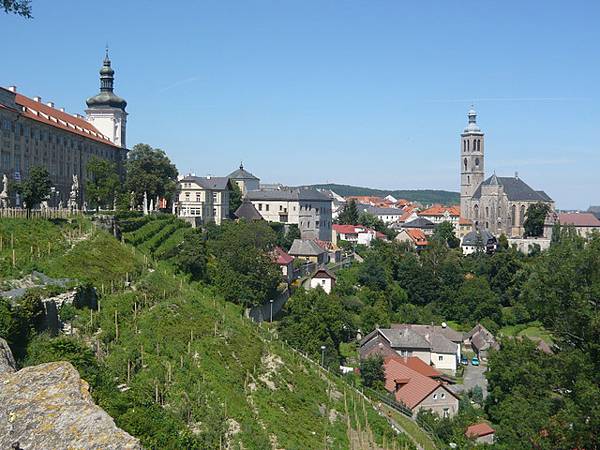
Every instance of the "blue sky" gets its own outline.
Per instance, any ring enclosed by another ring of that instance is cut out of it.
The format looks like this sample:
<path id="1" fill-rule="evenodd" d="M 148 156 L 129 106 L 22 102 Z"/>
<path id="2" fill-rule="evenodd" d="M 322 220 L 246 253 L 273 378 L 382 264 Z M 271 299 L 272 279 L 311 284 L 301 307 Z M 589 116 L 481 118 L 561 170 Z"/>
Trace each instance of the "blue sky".
<path id="1" fill-rule="evenodd" d="M 472 102 L 479 113 L 479 124 L 486 133 L 486 172 L 511 176 L 515 171 L 534 188 L 547 190 L 561 208 L 583 208 L 600 202 L 600 1 L 418 1 L 381 0 L 357 1 L 297 0 L 182 1 L 176 2 L 103 0 L 99 2 L 33 0 L 34 20 L 0 14 L 0 39 L 4 46 L 0 85 L 16 84 L 25 96 L 39 95 L 70 112 L 83 112 L 85 99 L 98 91 L 98 71 L 107 41 L 116 73 L 116 92 L 129 101 L 128 146 L 142 141 L 166 150 L 181 171 L 224 176 L 244 161 L 245 167 L 265 181 L 292 184 L 333 182 L 383 188 L 420 188 L 459 189 L 459 135 L 466 122 L 466 112 Z"/>

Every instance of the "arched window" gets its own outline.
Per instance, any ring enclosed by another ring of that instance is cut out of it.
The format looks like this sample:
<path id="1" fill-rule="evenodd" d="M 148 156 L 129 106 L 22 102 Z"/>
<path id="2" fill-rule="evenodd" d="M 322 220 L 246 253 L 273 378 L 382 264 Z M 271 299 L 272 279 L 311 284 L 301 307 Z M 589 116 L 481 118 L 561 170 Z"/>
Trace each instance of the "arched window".
<path id="1" fill-rule="evenodd" d="M 474 214 L 475 218 L 479 218 L 479 209 L 478 205 L 475 205 L 474 208 Z"/>
<path id="2" fill-rule="evenodd" d="M 478 138 L 477 143 L 477 151 L 480 151 L 480 142 L 481 142 Z"/>
<path id="3" fill-rule="evenodd" d="M 467 151 L 470 151 L 470 141 L 467 140 Z"/>
<path id="4" fill-rule="evenodd" d="M 464 170 L 466 173 L 467 169 L 467 159 L 465 158 L 463 162 L 464 166 Z"/>
<path id="5" fill-rule="evenodd" d="M 489 222 L 486 222 L 485 228 L 488 229 L 489 227 Z"/>
<path id="6" fill-rule="evenodd" d="M 523 205 L 521 205 L 520 212 L 520 225 L 523 225 L 525 218 L 525 206 Z"/>
<path id="7" fill-rule="evenodd" d="M 463 143 L 463 151 L 465 152 L 467 151 L 467 147 L 466 140 L 464 140 Z"/>
<path id="8" fill-rule="evenodd" d="M 475 161 L 475 165 L 478 169 L 480 163 L 479 158 L 476 158 Z"/>
<path id="9" fill-rule="evenodd" d="M 467 180 L 469 185 L 470 183 L 470 176 L 466 177 L 469 178 Z"/>
<path id="10" fill-rule="evenodd" d="M 490 217 L 489 216 L 489 207 L 486 206 L 485 211 L 486 218 Z"/>
<path id="11" fill-rule="evenodd" d="M 512 205 L 511 212 L 511 220 L 512 226 L 515 226 L 516 224 L 516 206 L 514 205 Z"/>

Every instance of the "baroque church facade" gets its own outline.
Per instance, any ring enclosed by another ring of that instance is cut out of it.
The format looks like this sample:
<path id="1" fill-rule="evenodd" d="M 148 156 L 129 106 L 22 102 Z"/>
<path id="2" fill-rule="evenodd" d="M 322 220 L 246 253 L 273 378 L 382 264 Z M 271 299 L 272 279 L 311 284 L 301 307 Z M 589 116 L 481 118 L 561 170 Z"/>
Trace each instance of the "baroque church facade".
<path id="1" fill-rule="evenodd" d="M 461 192 L 460 203 L 461 217 L 470 220 L 476 229 L 486 229 L 495 235 L 504 234 L 508 237 L 522 237 L 524 232 L 523 224 L 525 220 L 528 207 L 533 204 L 540 203 L 546 203 L 554 210 L 554 201 L 543 191 L 534 190 L 520 178 L 516 173 L 514 177 L 500 177 L 494 174 L 486 179 L 484 170 L 485 156 L 485 143 L 484 134 L 476 123 L 477 114 L 472 108 L 468 113 L 468 124 L 461 135 L 461 150 L 460 154 L 461 176 Z"/>

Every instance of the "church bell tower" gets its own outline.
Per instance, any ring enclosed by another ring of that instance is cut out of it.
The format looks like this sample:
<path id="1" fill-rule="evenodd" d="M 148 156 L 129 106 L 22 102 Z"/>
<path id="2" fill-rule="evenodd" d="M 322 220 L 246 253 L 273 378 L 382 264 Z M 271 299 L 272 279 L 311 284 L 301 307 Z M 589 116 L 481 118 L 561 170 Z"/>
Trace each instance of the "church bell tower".
<path id="1" fill-rule="evenodd" d="M 484 181 L 484 134 L 478 126 L 476 122 L 477 114 L 475 110 L 471 108 L 468 112 L 468 124 L 461 135 L 461 156 L 460 160 L 461 168 L 461 192 L 460 205 L 461 217 L 471 219 L 470 214 L 470 201 L 476 189 Z"/>
<path id="2" fill-rule="evenodd" d="M 107 48 L 102 68 L 100 70 L 100 92 L 86 101 L 88 107 L 86 120 L 96 127 L 100 132 L 110 139 L 112 143 L 119 147 L 126 148 L 126 129 L 127 113 L 125 110 L 127 103 L 124 99 L 118 96 L 114 92 L 114 71 L 111 66 L 111 62 L 109 57 Z"/>

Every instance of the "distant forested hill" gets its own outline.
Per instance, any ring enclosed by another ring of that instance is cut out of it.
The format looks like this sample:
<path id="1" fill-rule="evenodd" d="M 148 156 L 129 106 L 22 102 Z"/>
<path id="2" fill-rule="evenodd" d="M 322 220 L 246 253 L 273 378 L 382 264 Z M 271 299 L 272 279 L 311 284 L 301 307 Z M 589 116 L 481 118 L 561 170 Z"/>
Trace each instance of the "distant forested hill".
<path id="1" fill-rule="evenodd" d="M 418 202 L 425 204 L 439 203 L 447 205 L 458 204 L 460 199 L 458 192 L 454 192 L 441 190 L 386 190 L 336 184 L 318 184 L 309 186 L 321 189 L 329 189 L 344 197 L 349 196 L 377 196 L 384 197 L 390 194 L 398 199 L 405 199 Z"/>

